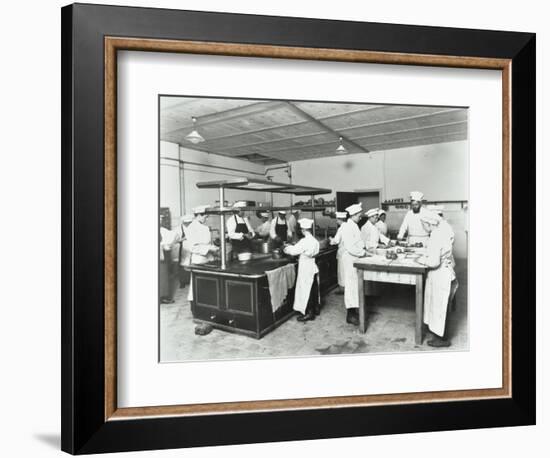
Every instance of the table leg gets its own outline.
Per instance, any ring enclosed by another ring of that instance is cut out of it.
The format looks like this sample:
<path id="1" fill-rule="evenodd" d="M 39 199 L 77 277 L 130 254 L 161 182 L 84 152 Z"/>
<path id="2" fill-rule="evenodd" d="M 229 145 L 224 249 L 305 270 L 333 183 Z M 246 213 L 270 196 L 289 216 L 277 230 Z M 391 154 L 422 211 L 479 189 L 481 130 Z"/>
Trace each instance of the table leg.
<path id="1" fill-rule="evenodd" d="M 422 344 L 422 340 L 423 338 L 422 334 L 423 312 L 423 302 L 424 298 L 423 289 L 423 274 L 417 274 L 415 284 L 416 282 L 416 297 L 415 301 L 416 309 L 416 315 L 415 338 L 415 343 L 418 345 Z"/>
<path id="2" fill-rule="evenodd" d="M 358 293 L 359 315 L 359 330 L 362 334 L 366 332 L 366 312 L 365 307 L 364 284 L 364 277 L 362 269 L 356 269 L 357 276 L 358 282 Z"/>

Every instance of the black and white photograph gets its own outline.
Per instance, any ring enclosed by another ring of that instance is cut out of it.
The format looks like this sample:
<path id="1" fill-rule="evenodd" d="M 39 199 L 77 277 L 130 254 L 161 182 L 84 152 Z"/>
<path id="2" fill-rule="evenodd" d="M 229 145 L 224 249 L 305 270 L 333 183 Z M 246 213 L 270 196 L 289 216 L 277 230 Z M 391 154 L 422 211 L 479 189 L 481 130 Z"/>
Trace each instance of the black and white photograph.
<path id="1" fill-rule="evenodd" d="M 352 101 L 325 101 L 224 98 L 207 95 L 160 94 L 158 98 L 159 163 L 159 362 L 211 361 L 218 360 L 469 350 L 468 291 L 469 174 L 468 107 L 356 103 Z"/>

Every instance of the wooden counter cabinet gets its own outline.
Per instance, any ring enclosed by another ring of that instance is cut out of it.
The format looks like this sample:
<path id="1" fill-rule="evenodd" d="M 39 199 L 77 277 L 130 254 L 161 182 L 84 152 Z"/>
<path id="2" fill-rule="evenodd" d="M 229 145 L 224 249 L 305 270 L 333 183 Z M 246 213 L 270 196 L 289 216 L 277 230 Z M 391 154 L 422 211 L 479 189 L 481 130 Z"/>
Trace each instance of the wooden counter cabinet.
<path id="1" fill-rule="evenodd" d="M 224 270 L 215 264 L 192 265 L 188 268 L 191 272 L 191 280 L 195 299 L 191 301 L 191 310 L 195 320 L 209 323 L 216 328 L 249 336 L 259 338 L 271 331 L 288 319 L 294 314 L 293 307 L 295 285 L 288 293 L 282 305 L 274 313 L 266 272 L 287 264 L 292 264 L 298 269 L 297 258 L 275 260 L 269 257 L 245 263 L 230 262 Z M 337 285 L 337 271 L 336 248 L 331 247 L 320 252 L 315 258 L 319 269 L 320 293 L 322 298 Z"/>
<path id="2" fill-rule="evenodd" d="M 193 316 L 196 320 L 205 321 L 217 328 L 250 336 L 258 339 L 272 330 L 293 315 L 294 288 L 290 289 L 284 302 L 279 309 L 273 313 L 267 276 L 242 276 L 229 273 L 194 270 L 192 276 L 194 295 L 194 299 L 191 304 Z"/>
<path id="3" fill-rule="evenodd" d="M 319 271 L 319 284 L 321 297 L 325 296 L 330 291 L 337 286 L 338 279 L 337 270 L 337 257 L 336 259 L 337 249 L 328 249 L 319 253 L 316 257 L 316 261 Z"/>

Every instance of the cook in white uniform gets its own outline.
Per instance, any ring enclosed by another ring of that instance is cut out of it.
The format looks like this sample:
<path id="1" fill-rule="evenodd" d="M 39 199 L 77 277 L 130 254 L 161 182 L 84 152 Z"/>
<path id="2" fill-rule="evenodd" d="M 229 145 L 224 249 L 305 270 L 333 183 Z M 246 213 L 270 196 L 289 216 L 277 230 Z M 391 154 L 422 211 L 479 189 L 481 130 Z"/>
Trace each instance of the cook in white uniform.
<path id="1" fill-rule="evenodd" d="M 455 264 L 452 251 L 453 247 L 453 239 L 446 228 L 441 225 L 442 220 L 439 215 L 429 210 L 425 210 L 421 217 L 426 230 L 430 235 L 427 243 L 426 254 L 417 260 L 418 263 L 425 265 L 429 268 L 426 279 L 425 287 L 423 320 L 430 330 L 434 337 L 426 343 L 431 346 L 438 347 L 449 347 L 450 341 L 445 336 L 446 321 L 448 305 L 452 300 L 458 287 L 454 270 Z"/>
<path id="2" fill-rule="evenodd" d="M 358 282 L 356 270 L 353 265 L 358 259 L 366 254 L 360 230 L 357 223 L 361 217 L 362 208 L 360 203 L 354 204 L 346 208 L 349 215 L 348 221 L 341 226 L 341 239 L 343 247 L 342 254 L 342 261 L 344 277 L 344 302 L 347 310 L 346 321 L 351 324 L 359 325 L 358 302 Z"/>
<path id="3" fill-rule="evenodd" d="M 298 222 L 304 236 L 294 245 L 286 245 L 283 251 L 287 254 L 295 256 L 299 255 L 298 268 L 293 309 L 300 313 L 297 319 L 299 321 L 304 321 L 314 320 L 316 315 L 320 313 L 320 305 L 318 273 L 319 271 L 314 256 L 319 253 L 319 242 L 315 239 L 311 233 L 313 220 L 308 218 L 302 218 Z"/>
<path id="4" fill-rule="evenodd" d="M 262 238 L 267 238 L 270 234 L 271 226 L 270 213 L 268 212 L 262 212 L 258 214 L 261 219 L 261 224 L 257 227 L 255 232 Z"/>
<path id="5" fill-rule="evenodd" d="M 345 280 L 344 272 L 344 268 L 342 260 L 343 247 L 342 238 L 342 226 L 346 223 L 347 217 L 347 212 L 336 212 L 336 220 L 338 227 L 337 231 L 334 237 L 329 239 L 331 245 L 338 245 L 337 256 L 337 265 L 338 285 L 339 287 L 336 294 L 344 294 L 344 284 Z"/>
<path id="6" fill-rule="evenodd" d="M 191 248 L 188 241 L 186 232 L 188 227 L 193 220 L 193 215 L 187 214 L 182 217 L 181 224 L 179 230 L 179 237 L 181 240 L 179 255 L 179 276 L 180 288 L 182 288 L 188 284 L 190 275 L 189 271 L 185 271 L 185 267 L 191 263 Z"/>
<path id="7" fill-rule="evenodd" d="M 246 207 L 246 202 L 242 201 L 234 202 L 233 208 L 235 214 L 229 217 L 226 222 L 227 233 L 232 245 L 232 251 L 234 255 L 247 251 L 251 251 L 251 246 L 250 241 L 255 234 L 247 217 L 243 215 L 242 207 Z"/>
<path id="8" fill-rule="evenodd" d="M 278 243 L 281 244 L 288 241 L 289 243 L 292 238 L 293 233 L 291 228 L 286 218 L 286 211 L 280 210 L 275 218 L 271 221 L 270 234 L 271 239 L 272 239 Z"/>
<path id="9" fill-rule="evenodd" d="M 439 225 L 441 229 L 444 229 L 454 241 L 454 235 L 455 237 L 454 231 L 451 226 L 445 218 L 444 219 L 443 211 L 445 207 L 442 205 L 433 205 L 426 207 L 430 210 L 438 214 L 442 219 L 442 220 Z"/>
<path id="10" fill-rule="evenodd" d="M 293 209 L 287 216 L 287 221 L 289 228 L 290 232 L 294 235 L 298 234 L 297 233 L 298 220 L 300 219 L 301 211 L 300 209 Z"/>
<path id="11" fill-rule="evenodd" d="M 378 213 L 378 220 L 375 225 L 378 229 L 381 235 L 387 236 L 388 230 L 386 222 L 385 223 L 386 217 L 386 212 L 382 209 L 380 209 Z"/>
<path id="12" fill-rule="evenodd" d="M 397 238 L 402 240 L 407 232 L 408 236 L 408 242 L 412 244 L 421 242 L 424 245 L 426 245 L 429 235 L 422 224 L 420 219 L 421 213 L 427 210 L 422 205 L 422 201 L 424 197 L 423 193 L 416 191 L 410 192 L 411 204 L 411 209 L 406 214 L 399 231 Z"/>
<path id="13" fill-rule="evenodd" d="M 192 223 L 186 228 L 186 233 L 190 248 L 191 254 L 191 264 L 204 264 L 213 260 L 214 258 L 213 254 L 218 252 L 219 248 L 212 244 L 211 233 L 210 229 L 206 224 L 208 216 L 205 212 L 208 206 L 200 206 L 193 209 L 195 217 Z M 192 280 L 189 289 L 188 299 L 193 300 L 193 295 Z"/>
<path id="14" fill-rule="evenodd" d="M 170 230 L 160 225 L 159 237 L 160 247 L 160 270 L 159 274 L 160 278 L 160 301 L 164 304 L 170 304 L 174 302 L 174 295 L 176 287 L 177 277 L 179 246 L 180 239 L 178 231 Z M 162 223 L 162 215 L 160 219 Z"/>
<path id="15" fill-rule="evenodd" d="M 381 234 L 377 226 L 375 225 L 378 219 L 379 208 L 374 208 L 367 211 L 365 215 L 368 219 L 366 223 L 362 226 L 361 231 L 361 236 L 365 244 L 365 248 L 369 253 L 374 254 L 376 249 L 380 243 L 387 245 L 390 241 L 385 235 Z"/>

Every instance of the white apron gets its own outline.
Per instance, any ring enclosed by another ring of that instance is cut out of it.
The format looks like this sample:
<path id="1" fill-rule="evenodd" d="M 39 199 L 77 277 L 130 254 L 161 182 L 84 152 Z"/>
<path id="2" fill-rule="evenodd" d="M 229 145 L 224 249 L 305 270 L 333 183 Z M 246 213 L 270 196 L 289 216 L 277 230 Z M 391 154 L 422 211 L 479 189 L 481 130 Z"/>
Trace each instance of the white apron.
<path id="1" fill-rule="evenodd" d="M 186 231 L 187 241 L 190 247 L 191 254 L 190 261 L 193 264 L 204 264 L 213 260 L 214 258 L 210 252 L 211 246 L 211 233 L 209 227 L 195 220 L 187 227 Z M 189 286 L 188 299 L 189 301 L 193 300 L 193 274 L 191 274 L 191 280 Z"/>
<path id="2" fill-rule="evenodd" d="M 345 280 L 344 271 L 344 266 L 342 260 L 342 255 L 344 251 L 344 248 L 342 240 L 342 228 L 347 222 L 343 222 L 338 228 L 336 233 L 334 237 L 331 241 L 331 245 L 338 245 L 337 254 L 336 253 L 337 263 L 337 267 L 338 285 L 343 288 Z"/>
<path id="3" fill-rule="evenodd" d="M 306 233 L 305 237 L 300 240 L 296 245 L 286 247 L 285 252 L 292 255 L 299 255 L 298 268 L 293 309 L 305 315 L 314 278 L 319 271 L 314 256 L 319 253 L 319 243 L 310 233 Z"/>
<path id="4" fill-rule="evenodd" d="M 365 255 L 364 243 L 361 237 L 361 232 L 358 225 L 351 219 L 341 226 L 342 254 L 341 258 L 342 270 L 344 278 L 344 301 L 346 309 L 358 308 L 359 304 L 358 299 L 358 286 L 357 271 L 353 265 L 360 257 Z"/>
<path id="5" fill-rule="evenodd" d="M 448 305 L 458 287 L 454 270 L 454 261 L 452 253 L 452 240 L 444 230 L 438 228 L 433 231 L 428 242 L 427 255 L 427 266 L 433 265 L 440 261 L 438 266 L 428 270 L 425 287 L 423 321 L 428 326 L 431 331 L 439 336 L 443 337 L 445 332 L 445 325 Z"/>
<path id="6" fill-rule="evenodd" d="M 337 268 L 338 284 L 340 287 L 344 287 L 345 285 L 344 264 L 342 260 L 343 248 L 344 247 L 339 246 L 336 256 L 337 258 Z"/>
<path id="7" fill-rule="evenodd" d="M 359 258 L 350 254 L 350 253 L 344 250 L 342 254 L 341 260 L 343 268 L 344 282 L 344 300 L 346 309 L 357 308 L 359 307 L 358 294 L 358 281 L 356 269 L 353 265 Z"/>
<path id="8" fill-rule="evenodd" d="M 188 240 L 184 240 L 182 243 L 181 248 L 181 253 L 180 266 L 189 266 L 191 262 L 191 246 Z"/>

